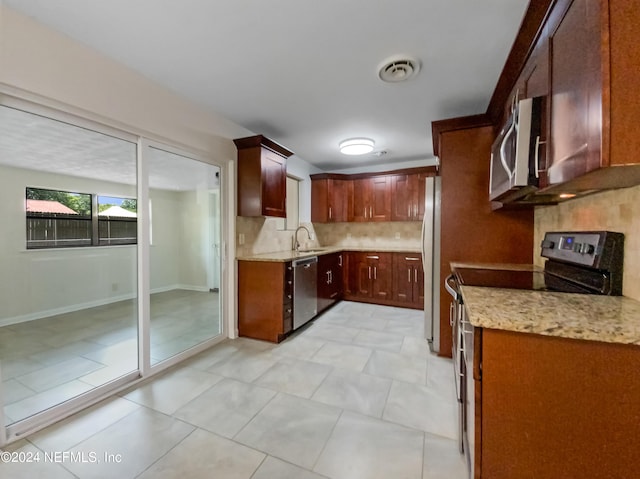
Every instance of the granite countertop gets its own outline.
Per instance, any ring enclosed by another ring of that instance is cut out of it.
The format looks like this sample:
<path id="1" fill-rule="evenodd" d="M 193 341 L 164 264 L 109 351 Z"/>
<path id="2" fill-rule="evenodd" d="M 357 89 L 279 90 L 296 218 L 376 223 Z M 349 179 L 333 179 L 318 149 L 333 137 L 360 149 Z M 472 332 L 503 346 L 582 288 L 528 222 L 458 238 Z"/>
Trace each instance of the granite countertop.
<path id="1" fill-rule="evenodd" d="M 590 340 L 615 343 L 640 345 L 640 302 L 621 296 L 610 296 L 480 287 L 462 286 L 461 291 L 471 324 L 477 327 L 496 329 L 584 340 Z"/>
<path id="2" fill-rule="evenodd" d="M 382 253 L 387 252 L 416 253 L 420 253 L 420 248 L 396 247 L 364 247 L 331 246 L 327 247 L 318 247 L 310 251 L 306 251 L 296 252 L 292 250 L 278 252 L 239 256 L 235 258 L 240 261 L 285 262 L 301 258 L 317 256 L 333 253 L 346 251 L 367 252 L 378 252 Z"/>
<path id="3" fill-rule="evenodd" d="M 541 268 L 532 264 L 508 263 L 487 263 L 465 262 L 451 262 L 450 265 L 453 271 L 456 268 L 476 268 L 487 269 L 504 270 L 527 271 L 541 271 Z"/>

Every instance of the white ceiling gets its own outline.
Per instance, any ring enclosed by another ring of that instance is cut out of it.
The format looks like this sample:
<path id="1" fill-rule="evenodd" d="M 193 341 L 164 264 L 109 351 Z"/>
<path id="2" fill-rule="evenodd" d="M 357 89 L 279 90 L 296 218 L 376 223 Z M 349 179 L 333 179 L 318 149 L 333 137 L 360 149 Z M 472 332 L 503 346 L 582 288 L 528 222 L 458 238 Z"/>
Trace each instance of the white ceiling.
<path id="1" fill-rule="evenodd" d="M 13 108 L 0 106 L 0 165 L 71 176 L 131 185 L 135 185 L 137 177 L 137 144 L 102 133 Z M 199 189 L 214 189 L 220 187 L 216 174 L 220 168 L 156 148 L 150 147 L 148 160 L 149 186 L 153 188 L 177 191 L 191 191 Z M 29 184 L 35 187 L 49 185 Z"/>
<path id="2" fill-rule="evenodd" d="M 485 112 L 527 5 L 527 0 L 106 0 L 3 0 L 5 4 L 96 49 L 191 100 L 239 125 L 238 135 L 263 134 L 294 152 L 298 157 L 326 171 L 380 164 L 386 165 L 432 158 L 431 121 Z M 403 83 L 389 84 L 378 80 L 377 71 L 382 61 L 399 53 L 420 59 L 422 69 L 417 77 Z M 345 157 L 338 152 L 339 141 L 358 135 L 376 140 L 376 151 L 385 150 L 384 156 Z"/>

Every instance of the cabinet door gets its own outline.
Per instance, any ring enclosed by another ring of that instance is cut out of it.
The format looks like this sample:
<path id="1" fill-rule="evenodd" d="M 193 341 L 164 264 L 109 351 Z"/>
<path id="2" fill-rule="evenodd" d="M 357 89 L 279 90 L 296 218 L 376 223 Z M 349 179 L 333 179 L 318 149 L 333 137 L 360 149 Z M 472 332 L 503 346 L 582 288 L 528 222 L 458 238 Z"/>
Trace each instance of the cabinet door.
<path id="1" fill-rule="evenodd" d="M 324 179 L 317 179 L 312 180 L 311 189 L 311 220 L 315 223 L 325 223 L 329 222 L 329 182 L 332 180 Z"/>
<path id="2" fill-rule="evenodd" d="M 420 173 L 415 175 L 416 179 L 415 193 L 416 199 L 416 214 L 413 219 L 417 221 L 422 221 L 424 217 L 425 212 L 426 192 L 426 179 L 434 175 L 424 173 Z"/>
<path id="3" fill-rule="evenodd" d="M 390 254 L 380 253 L 376 253 L 378 254 L 366 256 L 369 260 L 372 284 L 371 291 L 371 297 L 377 300 L 391 300 L 392 296 L 392 259 Z"/>
<path id="4" fill-rule="evenodd" d="M 551 31 L 549 36 L 551 60 L 550 138 L 550 163 L 547 173 L 548 183 L 552 185 L 565 182 L 582 175 L 601 166 L 602 116 L 602 83 L 600 41 L 600 0 L 577 0 L 570 3 L 569 7 L 556 25 L 550 24 Z"/>
<path id="5" fill-rule="evenodd" d="M 393 300 L 400 303 L 404 303 L 408 306 L 418 308 L 424 308 L 424 277 L 421 256 L 417 254 L 395 253 L 393 260 Z"/>
<path id="6" fill-rule="evenodd" d="M 357 297 L 368 298 L 372 296 L 372 267 L 371 265 L 364 255 L 358 255 L 354 258 L 355 278 L 355 289 L 351 292 Z"/>
<path id="7" fill-rule="evenodd" d="M 331 179 L 328 182 L 328 222 L 343 222 L 347 221 L 348 190 L 346 181 Z"/>
<path id="8" fill-rule="evenodd" d="M 417 181 L 414 175 L 403 174 L 401 175 L 394 175 L 391 179 L 392 212 L 391 221 L 409 221 L 414 219 L 415 209 L 415 199 L 416 193 L 415 189 Z"/>
<path id="9" fill-rule="evenodd" d="M 419 309 L 424 309 L 424 292 L 425 288 L 424 281 L 424 272 L 421 259 L 414 265 L 413 272 L 414 277 L 413 300 L 412 305 Z"/>
<path id="10" fill-rule="evenodd" d="M 403 303 L 411 303 L 413 300 L 413 276 L 412 265 L 405 261 L 403 253 L 395 254 L 394 260 L 393 273 L 393 280 L 394 300 Z"/>
<path id="11" fill-rule="evenodd" d="M 345 266 L 344 253 L 340 253 L 335 255 L 335 259 L 333 279 L 334 292 L 336 293 L 336 300 L 341 300 L 344 295 L 344 270 Z"/>
<path id="12" fill-rule="evenodd" d="M 319 313 L 331 305 L 331 284 L 330 280 L 331 272 L 331 264 L 330 255 L 322 255 L 318 257 L 317 284 L 317 300 L 318 305 L 317 307 Z"/>
<path id="13" fill-rule="evenodd" d="M 262 214 L 266 216 L 281 217 L 286 217 L 286 160 L 282 157 L 266 149 L 262 149 L 262 210 Z"/>
<path id="14" fill-rule="evenodd" d="M 369 202 L 369 221 L 390 221 L 391 217 L 391 176 L 381 176 L 379 177 L 374 177 L 370 179 L 370 185 L 369 189 L 370 193 Z"/>
<path id="15" fill-rule="evenodd" d="M 352 194 L 349 220 L 355 222 L 361 222 L 368 221 L 369 215 L 369 196 L 370 180 L 368 179 L 356 179 L 352 181 Z"/>

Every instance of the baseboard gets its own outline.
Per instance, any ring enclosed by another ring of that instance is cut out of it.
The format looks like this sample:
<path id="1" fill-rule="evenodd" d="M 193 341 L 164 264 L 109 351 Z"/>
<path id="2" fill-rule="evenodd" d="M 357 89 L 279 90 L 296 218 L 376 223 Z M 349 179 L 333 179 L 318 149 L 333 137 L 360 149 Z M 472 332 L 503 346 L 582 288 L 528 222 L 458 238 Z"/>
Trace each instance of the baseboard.
<path id="1" fill-rule="evenodd" d="M 45 318 L 57 315 L 64 314 L 91 308 L 102 306 L 136 298 L 136 294 L 123 295 L 115 296 L 94 301 L 76 304 L 59 308 L 55 308 L 7 318 L 0 319 L 0 327 L 12 325 Z M 152 289 L 149 293 L 153 294 L 172 291 L 177 289 L 201 292 L 209 292 L 209 288 L 205 286 L 200 286 L 180 284 L 175 284 Z"/>

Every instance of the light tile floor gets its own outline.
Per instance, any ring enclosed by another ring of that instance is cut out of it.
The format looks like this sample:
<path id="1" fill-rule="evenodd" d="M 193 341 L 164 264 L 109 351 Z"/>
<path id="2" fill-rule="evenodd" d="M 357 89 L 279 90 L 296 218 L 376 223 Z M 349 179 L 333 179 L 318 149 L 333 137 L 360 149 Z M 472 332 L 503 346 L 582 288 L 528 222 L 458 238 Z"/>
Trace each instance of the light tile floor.
<path id="1" fill-rule="evenodd" d="M 457 453 L 455 394 L 450 361 L 430 354 L 423 338 L 423 312 L 343 301 L 279 345 L 245 339 L 228 340 L 175 367 L 160 376 L 6 447 L 8 451 L 40 454 L 40 462 L 0 464 L 0 478 L 119 478 L 324 479 L 460 479 L 465 477 L 464 459 Z"/>
<path id="2" fill-rule="evenodd" d="M 133 299 L 8 326 L 0 327 L 0 361 L 5 407 L 5 423 L 9 424 L 32 415 L 137 369 L 137 326 L 136 303 Z M 219 294 L 179 289 L 151 295 L 151 353 L 152 365 L 219 334 Z"/>

